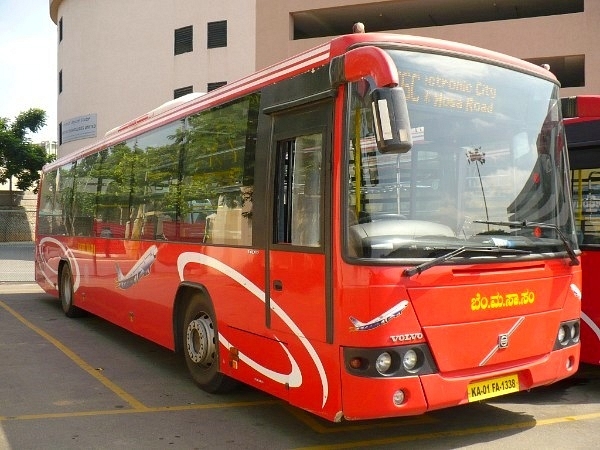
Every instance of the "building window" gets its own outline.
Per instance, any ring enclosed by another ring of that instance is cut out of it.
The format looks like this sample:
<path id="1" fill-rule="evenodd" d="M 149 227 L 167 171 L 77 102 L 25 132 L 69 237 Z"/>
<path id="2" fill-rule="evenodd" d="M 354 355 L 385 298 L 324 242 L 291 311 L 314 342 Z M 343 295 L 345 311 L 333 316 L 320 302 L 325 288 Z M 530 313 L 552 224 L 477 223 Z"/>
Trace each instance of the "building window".
<path id="1" fill-rule="evenodd" d="M 174 90 L 174 93 L 173 98 L 176 99 L 183 96 L 188 94 L 193 93 L 193 86 L 188 86 L 180 88 Z"/>
<path id="2" fill-rule="evenodd" d="M 207 48 L 227 47 L 227 21 L 218 21 L 216 22 L 209 22 L 207 25 Z"/>
<path id="3" fill-rule="evenodd" d="M 567 55 L 565 56 L 557 56 L 538 58 L 528 58 L 525 60 L 538 65 L 544 65 L 549 66 L 549 70 L 555 75 L 560 82 L 562 88 L 581 87 L 585 87 L 585 55 Z"/>
<path id="4" fill-rule="evenodd" d="M 63 38 L 63 18 L 61 17 L 58 24 L 58 28 L 59 42 L 62 42 Z"/>
<path id="5" fill-rule="evenodd" d="M 61 121 L 58 125 L 58 145 L 62 145 L 63 144 L 62 139 L 62 123 Z"/>
<path id="6" fill-rule="evenodd" d="M 62 93 L 63 89 L 63 74 L 62 70 L 60 70 L 58 76 L 58 92 L 59 94 Z"/>
<path id="7" fill-rule="evenodd" d="M 209 92 L 214 90 L 227 84 L 227 82 L 223 81 L 219 82 L 215 82 L 209 83 L 207 85 L 207 91 Z"/>
<path id="8" fill-rule="evenodd" d="M 193 51 L 193 26 L 187 26 L 182 28 L 176 29 L 174 32 L 174 54 L 176 55 Z"/>

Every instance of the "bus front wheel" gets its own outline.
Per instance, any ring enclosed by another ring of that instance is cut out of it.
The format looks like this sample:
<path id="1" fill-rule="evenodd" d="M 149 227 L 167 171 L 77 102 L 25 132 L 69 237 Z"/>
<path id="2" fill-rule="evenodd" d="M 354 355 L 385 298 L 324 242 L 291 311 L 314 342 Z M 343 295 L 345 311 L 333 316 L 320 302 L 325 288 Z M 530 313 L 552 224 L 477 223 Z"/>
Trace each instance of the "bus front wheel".
<path id="1" fill-rule="evenodd" d="M 83 316 L 83 310 L 82 310 L 73 304 L 73 298 L 74 294 L 72 276 L 70 268 L 68 264 L 65 264 L 60 272 L 59 287 L 59 296 L 62 308 L 66 316 L 71 318 Z"/>
<path id="2" fill-rule="evenodd" d="M 214 310 L 211 302 L 200 294 L 194 294 L 185 308 L 183 327 L 183 350 L 187 367 L 194 382 L 204 390 L 211 393 L 220 393 L 229 391 L 235 387 L 236 382 L 219 371 L 219 350 L 218 335 Z"/>

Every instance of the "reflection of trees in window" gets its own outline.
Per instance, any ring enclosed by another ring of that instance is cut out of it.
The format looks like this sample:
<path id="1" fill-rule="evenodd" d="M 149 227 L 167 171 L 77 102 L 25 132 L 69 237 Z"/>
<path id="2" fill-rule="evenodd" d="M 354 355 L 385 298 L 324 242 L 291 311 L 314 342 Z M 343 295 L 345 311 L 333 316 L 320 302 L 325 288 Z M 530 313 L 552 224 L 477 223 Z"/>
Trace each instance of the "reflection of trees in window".
<path id="1" fill-rule="evenodd" d="M 81 236 L 89 236 L 92 232 L 92 224 L 94 215 L 95 195 L 93 189 L 90 185 L 92 179 L 84 161 L 80 160 L 74 163 L 70 163 L 53 172 L 48 172 L 45 176 L 41 194 L 40 229 L 41 233 L 45 232 L 62 235 Z"/>
<path id="2" fill-rule="evenodd" d="M 106 161 L 110 151 L 106 149 L 98 153 L 90 155 L 84 159 L 84 163 L 88 166 L 90 180 L 89 183 L 94 185 L 95 202 L 94 219 L 95 223 L 97 223 L 103 219 L 103 213 L 105 202 L 107 201 L 106 197 L 107 186 L 112 180 L 113 174 L 110 167 Z M 95 235 L 99 235 L 102 230 L 97 227 L 93 230 Z M 106 231 L 109 231 L 108 227 Z"/>
<path id="3" fill-rule="evenodd" d="M 57 221 L 61 218 L 61 212 L 58 207 L 58 202 L 56 197 L 57 191 L 57 179 L 58 171 L 52 171 L 44 174 L 41 186 L 40 197 L 40 208 L 38 216 L 38 233 L 43 234 L 49 234 L 58 233 L 55 229 Z"/>
<path id="4" fill-rule="evenodd" d="M 238 101 L 191 116 L 188 120 L 181 192 L 182 202 L 182 214 L 191 213 L 190 219 L 196 220 L 204 216 L 207 222 L 207 242 L 243 244 L 250 243 L 251 211 L 246 211 L 252 203 L 253 173 L 259 98 L 256 93 Z"/>
<path id="5" fill-rule="evenodd" d="M 56 225 L 56 232 L 59 234 L 73 234 L 72 219 L 72 203 L 74 192 L 73 188 L 74 180 L 74 163 L 67 164 L 59 169 L 59 176 L 57 188 L 57 202 L 56 207 L 61 216 Z"/>
<path id="6" fill-rule="evenodd" d="M 137 145 L 140 151 L 138 156 L 141 163 L 136 165 L 134 178 L 139 191 L 134 203 L 133 222 L 137 220 L 134 238 L 157 239 L 178 239 L 177 224 L 181 209 L 179 182 L 181 144 L 183 137 L 181 133 L 181 122 L 176 122 L 144 135 L 138 139 Z"/>
<path id="7" fill-rule="evenodd" d="M 94 155 L 78 160 L 73 168 L 74 187 L 72 208 L 71 209 L 71 216 L 68 222 L 73 226 L 69 233 L 78 236 L 88 236 L 92 235 L 93 221 L 95 214 L 96 186 L 97 182 L 93 173 L 93 165 L 97 155 Z"/>
<path id="8" fill-rule="evenodd" d="M 187 121 L 177 121 L 108 148 L 62 167 L 59 171 L 46 174 L 42 190 L 42 204 L 51 216 L 61 218 L 46 226 L 47 231 L 59 234 L 86 235 L 132 239 L 204 240 L 209 217 L 213 216 L 213 230 L 229 237 L 210 241 L 220 243 L 251 244 L 251 227 L 254 159 L 259 95 L 251 95 L 239 101 L 191 116 Z"/>
<path id="9" fill-rule="evenodd" d="M 103 162 L 101 171 L 103 176 L 101 190 L 98 194 L 98 218 L 110 228 L 114 237 L 128 237 L 128 231 L 124 229 L 129 222 L 131 210 L 131 197 L 135 190 L 133 182 L 133 169 L 138 162 L 135 153 L 134 142 L 122 142 L 106 150 L 106 157 Z"/>
<path id="10" fill-rule="evenodd" d="M 124 237 L 133 239 L 162 237 L 163 231 L 158 230 L 164 220 L 175 221 L 177 208 L 177 176 L 179 165 L 179 145 L 178 140 L 182 137 L 176 133 L 181 123 L 177 122 L 117 145 L 109 150 L 102 166 L 102 188 L 98 192 L 98 216 L 105 222 L 121 226 Z M 171 237 L 176 237 L 173 228 Z"/>
<path id="11" fill-rule="evenodd" d="M 95 162 L 93 170 L 96 178 L 97 210 L 96 218 L 100 227 L 110 231 L 110 236 L 122 238 L 131 236 L 133 220 L 135 215 L 134 211 L 140 188 L 137 182 L 137 171 L 144 166 L 144 159 L 140 157 L 140 152 L 134 139 L 116 145 L 100 153 Z"/>

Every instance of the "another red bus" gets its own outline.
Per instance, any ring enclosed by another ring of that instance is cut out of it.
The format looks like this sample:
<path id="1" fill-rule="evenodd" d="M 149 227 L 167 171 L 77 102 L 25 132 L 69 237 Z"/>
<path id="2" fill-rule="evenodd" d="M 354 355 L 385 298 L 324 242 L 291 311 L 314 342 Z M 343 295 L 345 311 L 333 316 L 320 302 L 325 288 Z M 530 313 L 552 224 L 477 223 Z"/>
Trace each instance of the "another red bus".
<path id="1" fill-rule="evenodd" d="M 370 33 L 343 36 L 204 95 L 180 100 L 144 115 L 112 131 L 95 144 L 51 163 L 44 169 L 40 190 L 36 245 L 36 279 L 46 291 L 59 297 L 67 317 L 90 312 L 184 355 L 192 379 L 206 391 L 221 392 L 241 381 L 332 421 L 412 415 L 545 385 L 572 375 L 578 369 L 581 276 L 571 199 L 558 84 L 551 72 L 518 59 L 466 45 L 419 37 Z"/>
<path id="2" fill-rule="evenodd" d="M 565 127 L 569 153 L 575 214 L 575 221 L 581 252 L 582 274 L 582 292 L 581 361 L 593 364 L 600 364 L 600 285 L 595 278 L 596 272 L 600 273 L 600 96 L 584 95 L 562 99 Z"/>

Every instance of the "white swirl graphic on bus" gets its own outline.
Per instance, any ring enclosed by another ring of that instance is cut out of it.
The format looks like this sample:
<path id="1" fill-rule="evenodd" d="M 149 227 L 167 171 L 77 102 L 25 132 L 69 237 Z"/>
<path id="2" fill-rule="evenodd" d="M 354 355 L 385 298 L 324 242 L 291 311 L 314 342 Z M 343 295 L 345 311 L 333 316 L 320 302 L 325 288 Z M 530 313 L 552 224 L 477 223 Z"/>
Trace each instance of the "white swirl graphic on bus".
<path id="1" fill-rule="evenodd" d="M 231 267 L 212 257 L 198 253 L 186 252 L 180 255 L 178 259 L 178 269 L 180 280 L 184 280 L 183 272 L 186 265 L 190 263 L 195 263 L 211 267 L 231 278 L 257 297 L 261 302 L 265 303 L 265 293 L 247 278 Z M 270 308 L 290 329 L 303 345 L 311 357 L 320 375 L 323 391 L 322 407 L 326 403 L 328 396 L 328 383 L 324 368 L 315 350 L 292 319 L 270 298 Z M 275 372 L 259 364 L 240 351 L 239 355 L 240 359 L 258 372 L 278 383 L 287 384 L 291 387 L 299 387 L 302 383 L 302 375 L 299 366 L 284 345 L 280 343 L 290 361 L 292 369 L 288 375 Z M 219 340 L 228 350 L 232 344 L 219 332 Z"/>
<path id="2" fill-rule="evenodd" d="M 72 269 L 73 279 L 73 292 L 76 292 L 80 283 L 80 272 L 76 257 L 73 254 L 72 250 L 64 245 L 56 239 L 48 237 L 40 239 L 37 249 L 40 261 L 43 261 L 45 267 L 40 267 L 41 272 L 48 283 L 54 286 L 55 282 L 50 279 L 45 271 L 50 271 L 53 275 L 58 276 L 57 270 L 53 269 L 44 257 L 43 249 L 46 244 L 51 243 L 61 249 L 62 255 L 68 259 Z"/>

